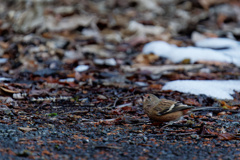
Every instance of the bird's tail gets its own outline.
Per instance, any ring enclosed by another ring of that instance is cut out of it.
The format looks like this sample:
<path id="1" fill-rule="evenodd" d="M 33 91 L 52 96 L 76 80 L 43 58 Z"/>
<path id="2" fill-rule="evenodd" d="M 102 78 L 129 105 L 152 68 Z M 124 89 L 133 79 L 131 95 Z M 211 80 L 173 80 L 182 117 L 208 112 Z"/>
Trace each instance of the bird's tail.
<path id="1" fill-rule="evenodd" d="M 198 108 L 194 108 L 188 111 L 190 112 L 203 111 L 221 111 L 219 112 L 223 111 L 227 110 L 226 109 L 219 107 L 196 107 Z"/>

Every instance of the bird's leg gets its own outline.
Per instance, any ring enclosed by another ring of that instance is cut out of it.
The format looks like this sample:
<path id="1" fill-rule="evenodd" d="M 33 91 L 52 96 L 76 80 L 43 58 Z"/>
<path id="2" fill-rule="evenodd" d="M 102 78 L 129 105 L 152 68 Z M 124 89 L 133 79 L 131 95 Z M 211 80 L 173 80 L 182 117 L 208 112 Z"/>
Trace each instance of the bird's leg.
<path id="1" fill-rule="evenodd" d="M 182 117 L 178 120 L 176 121 L 172 121 L 165 123 L 167 124 L 163 126 L 159 129 L 163 130 L 161 129 L 165 128 L 169 126 L 172 126 L 176 124 L 180 123 L 180 124 L 186 120 Z"/>

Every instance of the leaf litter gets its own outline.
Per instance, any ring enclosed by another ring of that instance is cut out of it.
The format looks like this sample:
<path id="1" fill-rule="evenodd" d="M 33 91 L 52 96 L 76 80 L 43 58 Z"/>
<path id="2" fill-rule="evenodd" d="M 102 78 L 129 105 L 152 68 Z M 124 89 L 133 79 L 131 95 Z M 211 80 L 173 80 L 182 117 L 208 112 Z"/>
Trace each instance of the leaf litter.
<path id="1" fill-rule="evenodd" d="M 194 45 L 193 33 L 198 32 L 200 38 L 222 37 L 234 40 L 234 45 L 239 39 L 239 33 L 237 25 L 240 21 L 236 16 L 240 9 L 239 1 L 212 1 L 207 3 L 203 1 L 160 1 L 152 0 L 147 3 L 141 0 L 113 1 L 66 1 L 32 2 L 2 2 L 0 9 L 0 47 L 1 65 L 0 76 L 2 84 L 0 100 L 1 104 L 0 113 L 0 154 L 3 159 L 19 159 L 23 157 L 31 159 L 164 159 L 210 159 L 214 158 L 223 159 L 233 159 L 239 157 L 239 114 L 240 100 L 239 91 L 233 87 L 230 100 L 220 100 L 207 95 L 186 93 L 170 90 L 161 90 L 164 86 L 174 80 L 239 80 L 239 69 L 234 60 L 221 62 L 200 60 L 192 63 L 189 56 L 177 62 L 162 56 L 141 54 L 145 43 L 160 40 L 175 45 L 179 48 Z M 219 110 L 209 110 L 205 112 L 198 112 L 185 116 L 184 122 L 162 127 L 151 123 L 142 108 L 142 96 L 147 93 L 153 93 L 159 97 L 178 101 L 199 107 L 219 107 Z M 218 49 L 226 48 L 226 43 L 222 45 L 216 45 L 211 48 Z M 230 10 L 225 8 L 235 8 Z"/>

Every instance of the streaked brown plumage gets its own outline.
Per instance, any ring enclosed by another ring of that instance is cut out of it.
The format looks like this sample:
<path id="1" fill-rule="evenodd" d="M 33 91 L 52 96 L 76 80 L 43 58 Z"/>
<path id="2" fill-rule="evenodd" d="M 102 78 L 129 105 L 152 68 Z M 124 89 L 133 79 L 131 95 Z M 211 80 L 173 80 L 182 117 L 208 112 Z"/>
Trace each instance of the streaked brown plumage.
<path id="1" fill-rule="evenodd" d="M 170 100 L 164 99 L 160 99 L 154 95 L 152 94 L 147 94 L 144 99 L 143 106 L 143 108 L 145 112 L 152 121 L 157 122 L 161 122 L 159 123 L 165 122 L 176 121 L 180 119 L 183 115 L 187 114 L 187 112 L 194 106 L 188 106 L 181 103 Z"/>

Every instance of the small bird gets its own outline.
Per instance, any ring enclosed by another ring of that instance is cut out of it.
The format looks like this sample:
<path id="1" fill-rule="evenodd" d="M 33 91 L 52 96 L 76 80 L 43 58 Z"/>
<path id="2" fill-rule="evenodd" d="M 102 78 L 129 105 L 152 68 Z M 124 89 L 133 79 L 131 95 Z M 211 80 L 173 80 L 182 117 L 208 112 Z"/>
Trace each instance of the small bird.
<path id="1" fill-rule="evenodd" d="M 154 95 L 152 94 L 147 94 L 144 98 L 143 107 L 144 111 L 153 122 L 157 122 L 161 123 L 166 122 L 173 122 L 179 120 L 182 116 L 187 114 L 190 109 L 194 107 L 195 106 L 190 106 L 182 104 L 182 103 L 170 100 L 164 99 L 160 99 Z"/>

